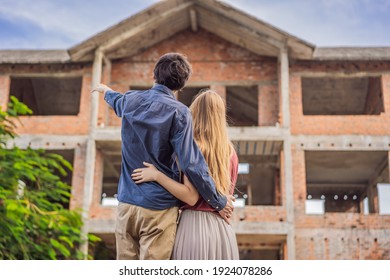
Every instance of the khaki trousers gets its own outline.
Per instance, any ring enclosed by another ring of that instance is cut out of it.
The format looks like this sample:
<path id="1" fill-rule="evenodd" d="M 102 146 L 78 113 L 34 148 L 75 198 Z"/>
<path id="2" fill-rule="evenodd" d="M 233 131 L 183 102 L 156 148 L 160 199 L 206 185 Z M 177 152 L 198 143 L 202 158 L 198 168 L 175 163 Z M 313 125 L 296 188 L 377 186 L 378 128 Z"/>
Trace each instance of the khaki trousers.
<path id="1" fill-rule="evenodd" d="M 178 211 L 178 206 L 163 210 L 152 210 L 129 204 L 123 203 L 119 203 L 118 208 L 115 237 L 116 235 L 116 248 L 118 260 L 169 260 L 171 256 L 175 239 L 177 225 Z"/>

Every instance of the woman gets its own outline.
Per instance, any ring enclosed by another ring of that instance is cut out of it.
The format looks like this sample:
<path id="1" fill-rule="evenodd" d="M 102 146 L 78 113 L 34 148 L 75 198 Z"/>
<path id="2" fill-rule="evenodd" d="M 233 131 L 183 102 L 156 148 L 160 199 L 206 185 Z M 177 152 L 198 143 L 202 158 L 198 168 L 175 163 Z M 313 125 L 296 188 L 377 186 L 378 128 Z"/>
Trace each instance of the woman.
<path id="1" fill-rule="evenodd" d="M 148 181 L 156 181 L 173 195 L 186 204 L 181 207 L 182 212 L 176 235 L 172 258 L 188 260 L 193 259 L 201 260 L 220 259 L 240 259 L 235 234 L 230 224 L 221 217 L 198 193 L 185 175 L 182 183 L 178 183 L 159 171 L 151 164 L 144 162 L 145 167 L 134 170 L 132 177 L 136 184 Z M 227 135 L 226 112 L 224 101 L 215 91 L 207 90 L 198 95 L 190 107 L 193 119 L 194 138 L 206 160 L 211 175 L 215 182 L 217 191 L 224 195 L 233 194 L 238 172 L 238 157 Z"/>

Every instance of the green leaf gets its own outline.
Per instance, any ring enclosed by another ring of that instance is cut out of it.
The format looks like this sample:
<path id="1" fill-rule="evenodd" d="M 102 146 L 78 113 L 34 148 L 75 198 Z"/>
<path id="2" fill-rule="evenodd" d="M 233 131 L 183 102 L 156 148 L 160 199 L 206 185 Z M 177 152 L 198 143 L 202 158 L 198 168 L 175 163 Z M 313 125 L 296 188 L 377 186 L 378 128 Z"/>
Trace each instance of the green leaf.
<path id="1" fill-rule="evenodd" d="M 7 211 L 14 211 L 18 209 L 18 204 L 17 202 L 12 200 L 8 200 L 6 203 L 6 207 Z"/>
<path id="2" fill-rule="evenodd" d="M 56 240 L 54 239 L 50 239 L 50 243 L 52 244 L 54 248 L 58 249 L 63 256 L 68 257 L 70 256 L 70 251 L 62 244 Z"/>
<path id="3" fill-rule="evenodd" d="M 102 239 L 97 236 L 92 234 L 88 234 L 88 240 L 92 242 L 98 242 L 102 240 Z"/>
<path id="4" fill-rule="evenodd" d="M 48 250 L 48 254 L 50 258 L 50 259 L 55 260 L 57 259 L 55 250 L 53 248 L 49 248 Z"/>
<path id="5" fill-rule="evenodd" d="M 74 246 L 70 239 L 66 236 L 59 236 L 59 240 L 66 242 L 69 246 L 69 247 L 73 248 Z"/>
<path id="6" fill-rule="evenodd" d="M 63 182 L 59 174 L 65 174 L 67 170 L 72 170 L 72 165 L 61 156 L 47 153 L 42 149 L 21 149 L 16 146 L 10 148 L 6 146 L 9 139 L 17 136 L 14 130 L 21 114 L 29 114 L 32 110 L 11 95 L 7 110 L 3 111 L 0 106 L 0 249 L 0 259 L 55 259 L 59 258 L 74 259 L 83 259 L 84 255 L 80 250 L 78 245 L 84 242 L 81 236 L 81 228 L 83 224 L 80 210 L 71 210 L 63 208 L 69 201 L 71 187 Z M 23 190 L 23 196 L 18 195 L 18 188 L 20 180 L 26 184 Z M 101 239 L 93 235 L 89 235 L 89 244 L 93 245 Z"/>

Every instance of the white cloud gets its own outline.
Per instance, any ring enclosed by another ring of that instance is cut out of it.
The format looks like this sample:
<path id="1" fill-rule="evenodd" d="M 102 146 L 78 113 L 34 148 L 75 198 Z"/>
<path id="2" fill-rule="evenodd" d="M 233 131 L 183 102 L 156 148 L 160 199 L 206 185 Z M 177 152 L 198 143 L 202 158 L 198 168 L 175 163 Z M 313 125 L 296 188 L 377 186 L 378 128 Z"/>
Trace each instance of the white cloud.
<path id="1" fill-rule="evenodd" d="M 86 27 L 88 30 L 88 25 L 84 24 L 82 18 L 75 13 L 71 12 L 69 7 L 55 6 L 53 1 L 38 1 L 34 2 L 34 5 L 31 5 L 31 1 L 23 0 L 17 1 L 5 1 L 0 7 L 0 13 L 2 17 L 10 21 L 16 22 L 21 21 L 25 21 L 40 28 L 45 31 L 55 31 L 59 33 L 66 34 L 67 36 L 79 38 L 85 31 Z"/>
<path id="2" fill-rule="evenodd" d="M 64 1 L 38 0 L 33 1 L 27 0 L 2 0 L 0 6 L 0 17 L 10 22 L 18 23 L 25 22 L 36 27 L 47 33 L 51 38 L 55 40 L 53 37 L 63 38 L 62 42 L 69 42 L 71 41 L 75 44 L 93 35 L 126 18 L 157 1 L 153 0 L 141 1 L 143 0 L 131 1 L 92 1 L 80 1 L 76 0 Z M 64 49 L 71 46 L 62 46 Z"/>

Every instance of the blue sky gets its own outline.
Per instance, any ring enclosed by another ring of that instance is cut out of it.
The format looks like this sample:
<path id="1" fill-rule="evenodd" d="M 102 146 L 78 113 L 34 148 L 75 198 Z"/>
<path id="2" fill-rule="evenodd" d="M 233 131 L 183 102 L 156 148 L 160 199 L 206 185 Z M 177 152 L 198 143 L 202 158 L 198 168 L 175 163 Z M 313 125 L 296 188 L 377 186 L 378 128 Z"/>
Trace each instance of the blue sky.
<path id="1" fill-rule="evenodd" d="M 56 0 L 0 0 L 0 49 L 67 49 L 103 30 L 159 1 L 153 0 Z M 319 46 L 390 46 L 390 0 L 225 0 L 225 2 L 304 40 Z"/>

